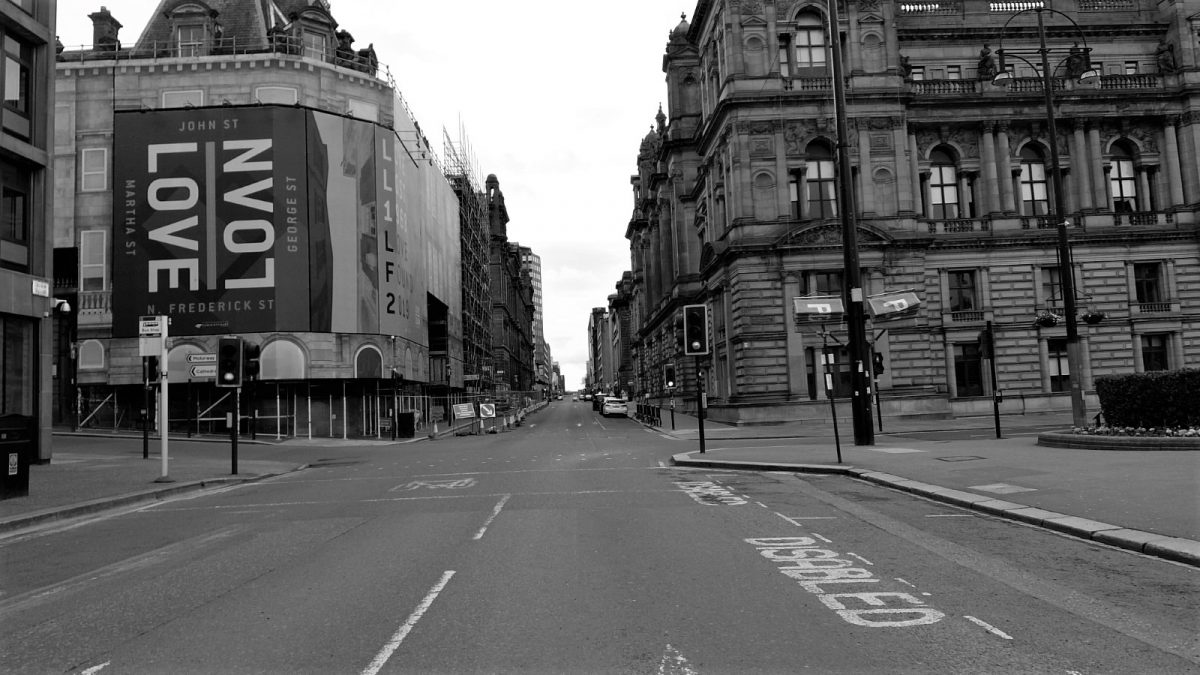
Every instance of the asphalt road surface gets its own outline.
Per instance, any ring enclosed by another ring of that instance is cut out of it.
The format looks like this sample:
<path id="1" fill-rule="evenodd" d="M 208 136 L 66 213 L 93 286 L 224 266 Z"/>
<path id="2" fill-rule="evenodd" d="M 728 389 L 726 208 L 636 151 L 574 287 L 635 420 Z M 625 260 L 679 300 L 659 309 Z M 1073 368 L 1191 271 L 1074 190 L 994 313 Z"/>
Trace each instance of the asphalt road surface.
<path id="1" fill-rule="evenodd" d="M 388 447 L 312 448 L 314 468 L 255 484 L 214 491 L 0 540 L 0 673 L 653 673 L 663 675 L 726 673 L 1200 673 L 1200 578 L 1196 569 L 1082 541 L 845 478 L 673 468 L 668 457 L 693 447 L 647 430 L 630 419 L 602 419 L 585 403 L 561 401 L 531 417 L 515 432 Z"/>

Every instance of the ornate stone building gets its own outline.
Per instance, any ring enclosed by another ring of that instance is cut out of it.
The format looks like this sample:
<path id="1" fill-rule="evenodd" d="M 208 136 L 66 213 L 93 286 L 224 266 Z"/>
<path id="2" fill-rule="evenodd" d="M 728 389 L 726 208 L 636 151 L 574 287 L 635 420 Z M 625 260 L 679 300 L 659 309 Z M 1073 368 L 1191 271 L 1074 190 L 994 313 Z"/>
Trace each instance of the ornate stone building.
<path id="1" fill-rule="evenodd" d="M 842 178 L 852 181 L 864 295 L 911 292 L 921 301 L 915 316 L 868 322 L 867 336 L 880 369 L 877 388 L 884 415 L 990 413 L 994 392 L 1003 392 L 1003 412 L 1070 409 L 1070 378 L 1081 378 L 1091 414 L 1097 412 L 1093 383 L 1097 376 L 1200 364 L 1200 115 L 1200 58 L 1194 5 L 1133 0 L 1074 0 L 1044 13 L 1065 207 L 1083 357 L 1081 373 L 1068 369 L 1064 325 L 1034 326 L 1039 311 L 1063 315 L 1062 281 L 1056 252 L 1055 189 L 1039 59 L 1036 12 L 1013 15 L 1042 3 L 846 1 L 837 29 L 845 75 L 851 176 L 839 176 L 827 4 L 789 0 L 700 0 L 691 18 L 672 29 L 663 61 L 669 101 L 639 149 L 633 213 L 626 232 L 631 248 L 638 390 L 663 399 L 662 364 L 675 361 L 686 391 L 694 389 L 695 361 L 680 356 L 680 306 L 700 302 L 711 307 L 712 354 L 702 360 L 713 418 L 736 423 L 828 417 L 821 356 L 832 356 L 836 396 L 846 398 L 849 381 L 845 323 L 798 321 L 795 298 L 844 295 L 838 187 Z M 995 378 L 979 336 L 988 325 L 995 330 Z M 1009 87 L 992 83 L 999 67 L 1013 76 Z M 1100 77 L 1080 82 L 1088 64 Z"/>
<path id="2" fill-rule="evenodd" d="M 442 420 L 466 383 L 464 361 L 458 200 L 423 133 L 370 45 L 360 48 L 322 0 L 172 2 L 163 0 L 135 39 L 123 40 L 120 22 L 104 7 L 92 14 L 93 46 L 62 50 L 57 61 L 53 241 L 60 295 L 76 308 L 76 348 L 55 355 L 78 374 L 75 420 L 66 404 L 56 422 L 116 428 L 135 425 L 145 399 L 137 315 L 166 315 L 169 319 L 170 424 L 172 431 L 223 432 L 234 396 L 214 384 L 213 360 L 220 335 L 236 335 L 261 349 L 259 379 L 242 394 L 244 429 L 281 437 L 379 437 L 396 428 L 396 419 Z M 174 266 L 175 273 L 146 274 L 147 263 Z M 148 294 L 168 287 L 188 294 L 166 299 Z M 163 226 L 162 215 L 173 209 L 181 219 Z M 219 153 L 250 148 L 241 159 Z M 162 148 L 175 148 L 170 158 L 157 159 Z M 243 174 L 255 175 L 256 181 L 241 186 Z M 72 400 L 64 379 L 59 396 Z M 251 219 L 236 208 L 261 212 Z"/>
<path id="3" fill-rule="evenodd" d="M 534 310 L 533 287 L 528 271 L 523 267 L 519 244 L 509 241 L 507 227 L 509 218 L 503 193 L 495 174 L 489 174 L 485 183 L 490 229 L 489 267 L 490 271 L 492 358 L 496 394 L 533 391 L 535 381 L 534 358 Z"/>

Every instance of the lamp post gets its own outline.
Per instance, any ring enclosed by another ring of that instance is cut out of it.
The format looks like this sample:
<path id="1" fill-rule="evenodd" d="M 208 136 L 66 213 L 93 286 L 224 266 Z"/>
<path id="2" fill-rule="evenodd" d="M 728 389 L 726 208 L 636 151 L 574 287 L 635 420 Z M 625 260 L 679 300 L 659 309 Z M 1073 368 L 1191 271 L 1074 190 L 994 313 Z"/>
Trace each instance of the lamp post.
<path id="1" fill-rule="evenodd" d="M 1070 392 L 1073 427 L 1087 427 L 1086 403 L 1083 392 L 1083 376 L 1081 346 L 1079 339 L 1073 272 L 1072 252 L 1067 229 L 1065 198 L 1057 137 L 1056 118 L 1053 107 L 1053 73 L 1049 64 L 1049 54 L 1051 50 L 1047 47 L 1043 13 L 1050 12 L 1066 18 L 1084 41 L 1085 47 L 1080 50 L 1073 48 L 1071 57 L 1081 57 L 1083 61 L 1072 68 L 1079 71 L 1080 82 L 1090 82 L 1100 75 L 1090 67 L 1090 48 L 1086 47 L 1086 39 L 1078 25 L 1067 14 L 1045 7 L 1035 7 L 1016 12 L 1006 23 L 1001 32 L 1002 38 L 1012 20 L 1029 12 L 1036 12 L 1039 47 L 1035 52 L 1040 55 L 1041 72 L 1040 77 L 1044 100 L 1051 165 L 1051 177 L 1053 193 L 1053 211 L 1048 215 L 1055 224 L 1057 232 L 1057 252 L 1060 282 L 1063 298 L 1066 329 L 1068 365 L 1070 372 Z M 1009 85 L 1014 76 L 1005 69 L 1004 57 L 1010 55 L 1022 60 L 1036 71 L 1037 67 L 1018 52 L 1006 51 L 1002 44 L 997 50 L 1000 65 L 992 83 L 1003 87 Z"/>

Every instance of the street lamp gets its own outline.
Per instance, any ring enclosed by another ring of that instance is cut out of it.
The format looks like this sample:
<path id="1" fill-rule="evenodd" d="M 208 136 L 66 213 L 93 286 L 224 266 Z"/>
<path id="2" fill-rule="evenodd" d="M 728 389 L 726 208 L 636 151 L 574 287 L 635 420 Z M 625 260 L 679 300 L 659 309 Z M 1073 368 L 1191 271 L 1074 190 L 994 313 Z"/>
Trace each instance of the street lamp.
<path id="1" fill-rule="evenodd" d="M 1084 47 L 1073 46 L 1068 57 L 1071 75 L 1079 75 L 1079 83 L 1088 83 L 1096 80 L 1101 74 L 1090 66 L 1090 49 L 1086 45 L 1086 39 L 1077 23 L 1064 13 L 1044 7 L 1032 7 L 1018 12 L 1008 19 L 1001 31 L 1001 45 L 997 50 L 999 60 L 998 71 L 992 81 L 995 86 L 1011 85 L 1014 77 L 1006 69 L 1004 61 L 1006 55 L 1014 56 L 1037 71 L 1037 67 L 1018 52 L 1003 49 L 1003 36 L 1014 19 L 1029 12 L 1036 12 L 1039 43 L 1038 50 L 1026 52 L 1040 54 L 1041 70 L 1041 85 L 1043 90 L 1051 164 L 1051 178 L 1054 195 L 1053 210 L 1049 215 L 1057 229 L 1059 274 L 1064 303 L 1073 426 L 1087 427 L 1086 403 L 1083 393 L 1082 355 L 1079 341 L 1073 273 L 1072 253 L 1068 235 L 1062 176 L 1057 138 L 1056 119 L 1053 107 L 1053 80 L 1048 56 L 1051 50 L 1047 47 L 1043 13 L 1048 12 L 1059 15 L 1069 21 L 1084 42 Z"/>

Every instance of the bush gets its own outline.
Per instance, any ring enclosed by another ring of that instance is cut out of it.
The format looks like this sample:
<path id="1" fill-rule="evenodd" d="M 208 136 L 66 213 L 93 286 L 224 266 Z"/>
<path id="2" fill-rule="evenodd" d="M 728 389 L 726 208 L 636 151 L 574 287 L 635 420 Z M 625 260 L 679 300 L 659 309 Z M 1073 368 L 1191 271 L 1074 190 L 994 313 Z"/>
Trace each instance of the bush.
<path id="1" fill-rule="evenodd" d="M 1187 428 L 1200 427 L 1200 369 L 1189 368 L 1173 371 L 1157 371 L 1115 376 L 1104 376 L 1096 378 L 1096 389 L 1105 423 L 1110 427 L 1155 428 Z"/>

